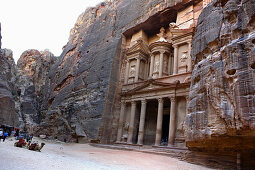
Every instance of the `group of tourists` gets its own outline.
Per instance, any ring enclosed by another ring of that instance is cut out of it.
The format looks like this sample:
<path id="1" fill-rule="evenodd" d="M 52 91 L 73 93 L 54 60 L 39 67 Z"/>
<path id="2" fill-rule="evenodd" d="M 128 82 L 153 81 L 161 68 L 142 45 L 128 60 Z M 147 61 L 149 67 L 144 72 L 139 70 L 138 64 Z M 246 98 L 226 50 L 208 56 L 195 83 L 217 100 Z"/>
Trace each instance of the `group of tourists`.
<path id="1" fill-rule="evenodd" d="M 8 136 L 8 133 L 2 129 L 0 129 L 0 143 L 3 138 L 3 143 Z"/>
<path id="2" fill-rule="evenodd" d="M 20 132 L 20 130 L 15 128 L 16 129 L 12 129 L 10 132 L 10 129 L 2 128 L 0 128 L 0 142 L 1 142 L 3 138 L 3 143 L 9 135 L 10 138 L 10 136 L 14 136 L 16 140 L 23 139 L 27 141 L 28 142 L 30 141 L 31 142 L 33 138 L 33 134 L 28 134 L 24 132 Z"/>

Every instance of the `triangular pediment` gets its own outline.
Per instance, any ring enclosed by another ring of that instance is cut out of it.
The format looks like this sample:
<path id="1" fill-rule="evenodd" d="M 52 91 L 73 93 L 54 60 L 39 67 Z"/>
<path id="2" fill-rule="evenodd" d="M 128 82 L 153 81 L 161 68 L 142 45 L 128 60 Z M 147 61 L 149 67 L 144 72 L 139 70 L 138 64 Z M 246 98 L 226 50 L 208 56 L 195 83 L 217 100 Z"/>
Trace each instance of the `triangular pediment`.
<path id="1" fill-rule="evenodd" d="M 136 44 L 135 44 L 127 50 L 127 55 L 130 55 L 141 52 L 142 53 L 146 55 L 149 55 L 149 49 L 147 45 L 141 40 L 138 40 Z"/>
<path id="2" fill-rule="evenodd" d="M 151 79 L 153 80 L 149 80 L 145 82 L 145 83 L 126 92 L 126 94 L 138 93 L 151 91 L 158 90 L 165 88 L 176 87 L 176 85 L 179 83 L 165 83 L 159 82 L 155 80 Z"/>
<path id="3" fill-rule="evenodd" d="M 136 92 L 150 91 L 160 89 L 163 87 L 164 87 L 166 86 L 151 84 L 149 84 L 149 85 L 140 89 L 137 89 Z"/>

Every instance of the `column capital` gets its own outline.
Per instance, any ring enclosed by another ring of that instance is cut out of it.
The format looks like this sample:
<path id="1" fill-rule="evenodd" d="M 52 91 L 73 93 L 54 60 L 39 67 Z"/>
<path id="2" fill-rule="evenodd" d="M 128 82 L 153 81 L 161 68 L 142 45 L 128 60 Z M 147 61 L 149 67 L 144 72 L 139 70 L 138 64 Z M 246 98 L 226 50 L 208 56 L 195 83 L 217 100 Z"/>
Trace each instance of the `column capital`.
<path id="1" fill-rule="evenodd" d="M 142 104 L 146 104 L 147 102 L 147 100 L 146 99 L 142 99 L 141 102 Z"/>
<path id="2" fill-rule="evenodd" d="M 178 46 L 179 45 L 175 44 L 171 46 L 174 48 L 178 48 Z"/>
<path id="3" fill-rule="evenodd" d="M 171 101 L 172 102 L 176 102 L 176 96 L 170 96 L 169 98 Z"/>
<path id="4" fill-rule="evenodd" d="M 135 105 L 136 103 L 136 101 L 131 101 L 131 105 Z"/>
<path id="5" fill-rule="evenodd" d="M 141 60 L 143 58 L 139 56 L 134 58 L 137 60 Z"/>
<path id="6" fill-rule="evenodd" d="M 163 98 L 158 98 L 158 102 L 161 103 L 163 103 Z"/>
<path id="7" fill-rule="evenodd" d="M 126 101 L 125 100 L 121 100 L 121 104 L 126 104 Z"/>
<path id="8" fill-rule="evenodd" d="M 160 54 L 162 54 L 166 53 L 166 50 L 159 50 Z"/>
<path id="9" fill-rule="evenodd" d="M 186 100 L 187 101 L 189 101 L 189 95 L 185 96 Z"/>
<path id="10" fill-rule="evenodd" d="M 125 62 L 128 63 L 130 62 L 130 59 L 126 59 Z"/>

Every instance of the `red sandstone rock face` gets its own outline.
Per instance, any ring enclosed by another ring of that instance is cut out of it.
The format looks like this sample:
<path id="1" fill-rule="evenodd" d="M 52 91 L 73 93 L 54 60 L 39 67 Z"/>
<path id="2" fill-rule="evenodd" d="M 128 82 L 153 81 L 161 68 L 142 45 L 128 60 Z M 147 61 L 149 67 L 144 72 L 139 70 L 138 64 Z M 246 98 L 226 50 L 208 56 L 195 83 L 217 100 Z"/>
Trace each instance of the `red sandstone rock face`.
<path id="1" fill-rule="evenodd" d="M 15 100 L 17 96 L 15 83 L 16 79 L 15 78 L 16 72 L 16 68 L 12 55 L 12 51 L 7 49 L 0 49 L 0 100 L 0 124 L 4 124 L 14 126 L 19 126 L 19 117 L 16 111 L 15 110 Z"/>
<path id="2" fill-rule="evenodd" d="M 246 148 L 255 148 L 255 95 L 255 32 L 255 0 L 230 0 L 228 1 L 215 1 L 202 11 L 200 16 L 192 45 L 192 58 L 194 66 L 190 91 L 190 101 L 188 107 L 188 113 L 186 121 L 186 136 L 187 146 L 191 148 L 234 148 L 237 150 Z"/>
<path id="3" fill-rule="evenodd" d="M 28 50 L 23 52 L 17 64 L 16 86 L 18 91 L 19 95 L 16 100 L 16 107 L 19 114 L 22 120 L 22 125 L 21 127 L 25 129 L 29 132 L 33 133 L 38 129 L 38 125 L 41 119 L 41 111 L 43 108 L 42 102 L 44 98 L 47 94 L 44 89 L 45 85 L 48 81 L 48 74 L 51 67 L 55 63 L 56 59 L 53 54 L 48 51 L 39 52 L 38 50 Z"/>
<path id="4" fill-rule="evenodd" d="M 44 101 L 44 106 L 48 109 L 43 112 L 43 118 L 40 132 L 61 140 L 74 141 L 82 139 L 85 141 L 96 140 L 100 140 L 104 143 L 114 142 L 114 135 L 116 135 L 117 124 L 114 124 L 118 118 L 112 114 L 114 107 L 119 105 L 118 100 L 115 101 L 118 91 L 119 74 L 121 57 L 121 42 L 122 34 L 128 30 L 133 32 L 138 30 L 131 29 L 140 24 L 146 22 L 152 15 L 159 14 L 166 9 L 178 4 L 178 8 L 182 7 L 181 0 L 123 0 L 116 0 L 102 3 L 94 8 L 87 9 L 85 13 L 81 14 L 71 32 L 68 44 L 63 48 L 63 52 L 59 60 L 50 72 L 49 77 L 50 81 L 48 84 L 47 100 Z M 152 28 L 158 31 L 163 26 L 171 22 L 161 23 L 161 21 L 165 21 L 168 17 L 162 17 L 159 19 L 150 20 L 150 23 L 144 28 Z M 172 10 L 166 10 L 162 15 L 168 12 Z"/>

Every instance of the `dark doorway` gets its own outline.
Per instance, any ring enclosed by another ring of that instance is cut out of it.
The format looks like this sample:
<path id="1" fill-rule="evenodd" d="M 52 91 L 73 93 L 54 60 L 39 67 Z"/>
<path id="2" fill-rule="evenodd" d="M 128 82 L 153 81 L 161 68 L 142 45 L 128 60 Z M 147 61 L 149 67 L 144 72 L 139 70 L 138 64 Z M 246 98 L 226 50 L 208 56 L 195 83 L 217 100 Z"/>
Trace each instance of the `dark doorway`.
<path id="1" fill-rule="evenodd" d="M 162 135 L 161 142 L 162 145 L 167 145 L 168 141 L 169 127 L 170 115 L 163 115 L 162 131 Z"/>

